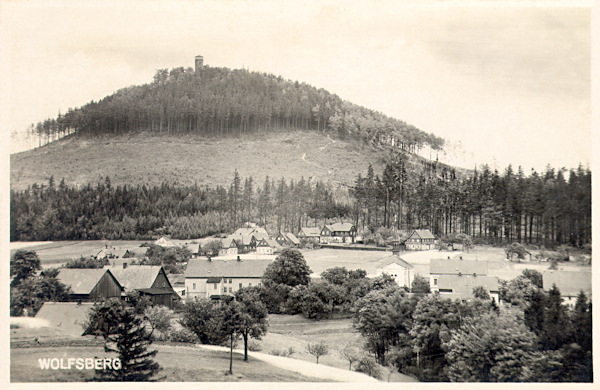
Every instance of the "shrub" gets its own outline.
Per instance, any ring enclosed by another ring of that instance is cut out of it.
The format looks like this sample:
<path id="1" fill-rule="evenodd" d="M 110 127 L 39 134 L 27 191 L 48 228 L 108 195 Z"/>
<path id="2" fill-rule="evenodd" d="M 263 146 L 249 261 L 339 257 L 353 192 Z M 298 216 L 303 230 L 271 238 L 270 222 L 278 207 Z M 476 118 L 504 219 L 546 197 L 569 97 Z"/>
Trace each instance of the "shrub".
<path id="1" fill-rule="evenodd" d="M 260 343 L 256 341 L 252 340 L 248 342 L 248 349 L 253 352 L 260 352 L 262 349 L 262 347 Z"/>
<path id="2" fill-rule="evenodd" d="M 362 357 L 358 362 L 357 366 L 355 371 L 363 373 L 368 375 L 377 379 L 381 379 L 381 370 L 374 358 L 370 357 Z"/>
<path id="3" fill-rule="evenodd" d="M 182 329 L 172 330 L 168 332 L 166 337 L 167 341 L 185 343 L 189 343 L 193 344 L 196 343 L 200 343 L 197 335 L 191 331 L 185 328 L 180 328 Z"/>

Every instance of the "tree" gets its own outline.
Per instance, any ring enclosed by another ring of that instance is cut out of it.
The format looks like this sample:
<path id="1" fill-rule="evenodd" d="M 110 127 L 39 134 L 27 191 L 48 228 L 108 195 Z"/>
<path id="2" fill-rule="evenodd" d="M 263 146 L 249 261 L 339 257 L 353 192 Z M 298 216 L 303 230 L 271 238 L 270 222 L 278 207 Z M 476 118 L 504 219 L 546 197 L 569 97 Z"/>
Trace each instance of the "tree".
<path id="1" fill-rule="evenodd" d="M 222 242 L 219 240 L 211 240 L 202 246 L 202 253 L 207 256 L 211 256 L 213 257 L 218 256 L 219 252 L 219 251 L 222 247 Z"/>
<path id="2" fill-rule="evenodd" d="M 353 344 L 346 344 L 343 349 L 339 350 L 338 352 L 342 358 L 348 360 L 349 364 L 349 370 L 352 370 L 352 364 L 360 359 L 361 355 L 361 353 L 359 349 Z"/>
<path id="3" fill-rule="evenodd" d="M 118 326 L 121 313 L 120 312 L 124 307 L 122 302 L 117 299 L 109 299 L 96 304 L 88 311 L 87 318 L 83 325 L 85 333 L 103 337 L 106 342 L 108 336 L 115 333 Z"/>
<path id="4" fill-rule="evenodd" d="M 428 279 L 420 275 L 415 275 L 415 276 L 412 282 L 411 288 L 411 292 L 414 293 L 429 294 L 431 291 L 430 287 L 430 283 Z"/>
<path id="5" fill-rule="evenodd" d="M 168 308 L 164 306 L 152 306 L 146 308 L 144 312 L 144 319 L 147 321 L 151 328 L 151 335 L 155 330 L 159 332 L 162 337 L 166 336 L 171 328 L 171 320 L 173 319 L 174 315 L 173 311 Z"/>
<path id="6" fill-rule="evenodd" d="M 223 325 L 225 313 L 220 308 L 221 303 L 212 301 L 208 299 L 198 299 L 186 303 L 180 321 L 181 325 L 195 333 L 202 344 L 219 345 L 223 345 L 228 339 L 230 335 Z"/>
<path id="7" fill-rule="evenodd" d="M 292 287 L 299 285 L 308 285 L 310 281 L 310 277 L 311 271 L 306 262 L 303 256 L 299 250 L 295 249 L 285 248 L 281 252 L 273 262 L 269 264 L 263 276 L 263 280 L 265 284 L 283 284 Z"/>
<path id="8" fill-rule="evenodd" d="M 265 305 L 260 299 L 260 293 L 255 286 L 240 289 L 235 293 L 235 300 L 241 304 L 240 309 L 241 311 L 239 329 L 244 342 L 244 360 L 248 361 L 248 343 L 249 337 L 259 339 L 267 333 L 268 323 L 267 324 L 268 313 Z"/>
<path id="9" fill-rule="evenodd" d="M 17 250 L 11 258 L 10 263 L 10 276 L 13 277 L 11 283 L 11 287 L 15 287 L 25 279 L 28 278 L 34 274 L 34 272 L 41 269 L 39 257 L 35 251 Z"/>
<path id="10" fill-rule="evenodd" d="M 11 287 L 10 294 L 10 316 L 19 316 L 23 315 L 34 316 L 42 306 L 44 302 L 62 302 L 68 299 L 69 288 L 54 277 L 42 277 L 38 278 L 28 278 L 24 279 L 15 287 Z"/>
<path id="11" fill-rule="evenodd" d="M 148 351 L 148 346 L 152 345 L 152 339 L 151 335 L 142 324 L 142 320 L 136 317 L 134 311 L 130 308 L 125 307 L 123 303 L 119 302 L 121 307 L 112 307 L 115 311 L 110 313 L 110 317 L 105 319 L 107 321 L 117 321 L 113 325 L 114 331 L 107 336 L 104 348 L 106 352 L 113 352 L 117 353 L 121 364 L 121 368 L 117 370 L 96 370 L 95 380 L 112 381 L 148 381 L 160 371 L 160 366 L 151 359 L 157 354 L 157 350 Z"/>
<path id="12" fill-rule="evenodd" d="M 326 355 L 330 352 L 329 351 L 328 345 L 323 342 L 318 342 L 320 343 L 316 343 L 312 344 L 310 343 L 306 345 L 307 352 L 316 357 L 316 363 L 318 364 L 320 356 L 324 356 Z"/>
<path id="13" fill-rule="evenodd" d="M 366 374 L 377 379 L 381 379 L 381 370 L 379 365 L 378 365 L 376 360 L 368 356 L 364 356 L 359 359 L 356 369 L 356 371 Z"/>
<path id="14" fill-rule="evenodd" d="M 488 301 L 490 300 L 490 296 L 488 291 L 485 287 L 481 286 L 475 286 L 477 287 L 473 287 L 472 291 L 474 298 L 479 299 L 484 301 Z"/>
<path id="15" fill-rule="evenodd" d="M 508 259 L 512 261 L 515 255 L 519 260 L 525 259 L 525 255 L 529 253 L 525 247 L 521 244 L 516 242 L 514 242 L 508 246 L 505 250 Z"/>

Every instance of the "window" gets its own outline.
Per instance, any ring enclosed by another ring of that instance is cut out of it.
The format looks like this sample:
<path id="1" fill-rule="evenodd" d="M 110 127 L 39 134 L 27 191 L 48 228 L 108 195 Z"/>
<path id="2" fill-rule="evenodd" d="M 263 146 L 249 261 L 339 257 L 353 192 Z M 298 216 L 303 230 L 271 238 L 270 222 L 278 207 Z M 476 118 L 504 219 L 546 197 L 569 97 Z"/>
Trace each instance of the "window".
<path id="1" fill-rule="evenodd" d="M 226 293 L 227 291 L 227 287 L 223 287 L 223 292 Z"/>
<path id="2" fill-rule="evenodd" d="M 185 290 L 182 290 L 182 296 L 185 296 Z"/>
<path id="3" fill-rule="evenodd" d="M 162 287 L 165 288 L 166 286 L 166 282 L 163 281 L 162 283 Z"/>
<path id="4" fill-rule="evenodd" d="M 193 283 L 193 288 L 195 291 L 196 287 L 196 283 Z"/>
<path id="5" fill-rule="evenodd" d="M 229 287 L 229 293 L 232 293 L 232 287 Z"/>
<path id="6" fill-rule="evenodd" d="M 252 285 L 252 283 L 249 283 L 249 287 L 253 286 Z"/>
<path id="7" fill-rule="evenodd" d="M 233 283 L 232 282 L 232 279 L 229 279 L 229 284 Z"/>
<path id="8" fill-rule="evenodd" d="M 436 287 L 438 283 L 438 279 L 437 278 L 433 280 L 434 285 L 436 285 Z"/>
<path id="9" fill-rule="evenodd" d="M 242 283 L 239 283 L 239 289 L 243 288 L 242 287 Z"/>
<path id="10" fill-rule="evenodd" d="M 218 284 L 214 283 L 214 288 L 213 286 L 214 290 L 217 290 L 217 285 Z"/>

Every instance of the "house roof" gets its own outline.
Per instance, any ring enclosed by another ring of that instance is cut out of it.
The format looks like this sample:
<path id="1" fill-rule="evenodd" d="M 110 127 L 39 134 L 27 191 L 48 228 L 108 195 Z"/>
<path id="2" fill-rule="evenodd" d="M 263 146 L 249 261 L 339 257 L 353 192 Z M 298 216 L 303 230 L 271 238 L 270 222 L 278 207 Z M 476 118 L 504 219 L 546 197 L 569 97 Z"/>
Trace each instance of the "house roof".
<path id="1" fill-rule="evenodd" d="M 411 238 L 414 236 L 418 237 L 416 238 L 427 239 L 435 239 L 435 237 L 431 232 L 429 229 L 418 229 L 414 231 L 409 238 Z"/>
<path id="2" fill-rule="evenodd" d="M 317 227 L 303 227 L 305 228 L 301 228 L 301 230 L 306 237 L 319 237 L 321 229 Z"/>
<path id="3" fill-rule="evenodd" d="M 481 260 L 471 260 L 449 259 L 430 259 L 430 274 L 446 274 L 457 275 L 460 273 L 464 275 L 467 274 L 487 275 L 488 271 L 488 262 Z"/>
<path id="4" fill-rule="evenodd" d="M 73 302 L 45 302 L 37 313 L 35 317 L 46 320 L 52 328 L 59 329 L 63 334 L 74 336 L 81 336 L 84 332 L 83 324 L 86 322 L 89 309 L 93 307 L 94 303 L 88 302 L 83 302 L 79 303 Z"/>
<path id="5" fill-rule="evenodd" d="M 557 271 L 547 270 L 542 274 L 543 282 L 543 290 L 550 290 L 555 283 L 562 296 L 576 297 L 582 289 L 589 298 L 592 291 L 592 283 L 591 272 L 573 271 Z"/>
<path id="6" fill-rule="evenodd" d="M 254 236 L 257 242 L 263 239 L 268 239 L 269 237 L 267 233 L 255 233 L 257 232 L 253 233 L 250 235 Z"/>
<path id="7" fill-rule="evenodd" d="M 135 261 L 137 262 L 139 258 L 110 258 L 112 259 L 108 259 L 109 264 L 107 265 L 116 267 L 118 266 L 122 267 L 124 263 L 125 264 L 130 264 Z"/>
<path id="8" fill-rule="evenodd" d="M 128 291 L 151 288 L 158 275 L 162 271 L 162 266 L 138 265 L 132 265 L 125 268 L 121 267 L 114 267 L 106 266 L 105 268 L 109 269 L 121 285 Z"/>
<path id="9" fill-rule="evenodd" d="M 186 248 L 193 254 L 198 254 L 199 252 L 199 250 L 200 244 L 185 243 L 184 246 Z"/>
<path id="10" fill-rule="evenodd" d="M 208 279 L 207 277 L 206 283 L 220 283 L 222 279 L 222 277 L 209 277 Z"/>
<path id="11" fill-rule="evenodd" d="M 230 248 L 237 247 L 236 243 L 234 238 L 230 236 L 221 240 L 221 244 L 222 248 Z"/>
<path id="12" fill-rule="evenodd" d="M 166 276 L 168 278 L 171 285 L 173 286 L 180 285 L 184 285 L 185 283 L 185 278 L 184 274 L 170 274 Z"/>
<path id="13" fill-rule="evenodd" d="M 382 269 L 392 264 L 396 264 L 406 269 L 413 269 L 414 267 L 399 256 L 397 255 L 391 255 L 383 258 L 379 260 L 381 262 L 379 266 L 378 265 L 378 269 Z"/>
<path id="14" fill-rule="evenodd" d="M 346 223 L 335 223 L 330 225 L 326 225 L 327 228 L 331 231 L 338 231 L 347 232 L 351 231 L 354 226 L 352 223 Z"/>
<path id="15" fill-rule="evenodd" d="M 238 261 L 237 259 L 227 260 L 216 260 L 192 259 L 188 262 L 185 274 L 185 278 L 231 277 L 239 278 L 242 277 L 263 278 L 262 277 L 267 267 L 273 260 L 244 260 Z"/>
<path id="16" fill-rule="evenodd" d="M 160 238 L 153 243 L 155 244 L 164 247 L 174 247 L 177 245 L 175 244 L 167 238 L 166 237 L 162 237 Z"/>
<path id="17" fill-rule="evenodd" d="M 57 275 L 57 279 L 67 286 L 71 287 L 72 294 L 89 294 L 93 290 L 105 273 L 110 272 L 106 269 L 101 268 L 99 269 L 61 269 Z"/>
<path id="18" fill-rule="evenodd" d="M 465 299 L 473 298 L 473 287 L 482 286 L 489 292 L 498 292 L 499 286 L 498 278 L 494 276 L 486 276 L 482 275 L 474 276 L 471 274 L 463 274 L 462 276 L 454 275 L 440 275 L 438 278 L 438 289 L 452 289 L 453 294 L 459 294 L 460 298 Z"/>
<path id="19" fill-rule="evenodd" d="M 285 235 L 288 239 L 290 241 L 294 244 L 296 245 L 300 244 L 300 242 L 298 238 L 292 233 L 285 233 Z"/>

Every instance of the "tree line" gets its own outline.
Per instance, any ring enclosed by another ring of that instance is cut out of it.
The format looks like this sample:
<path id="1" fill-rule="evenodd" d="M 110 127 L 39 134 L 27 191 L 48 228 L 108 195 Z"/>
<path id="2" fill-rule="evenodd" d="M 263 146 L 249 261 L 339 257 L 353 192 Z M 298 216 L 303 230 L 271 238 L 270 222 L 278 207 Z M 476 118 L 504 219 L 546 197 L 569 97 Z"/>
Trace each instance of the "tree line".
<path id="1" fill-rule="evenodd" d="M 330 186 L 321 182 L 275 180 L 267 177 L 261 186 L 255 187 L 252 177 L 241 180 L 236 170 L 230 187 L 202 188 L 198 186 L 178 186 L 165 183 L 160 186 L 132 186 L 126 185 L 112 186 L 108 177 L 94 186 L 90 184 L 78 188 L 66 185 L 63 179 L 57 186 L 52 176 L 47 184 L 35 184 L 23 191 L 11 191 L 10 215 L 11 241 L 52 240 L 138 239 L 144 240 L 167 234 L 175 238 L 185 239 L 202 237 L 233 230 L 249 220 L 256 220 L 274 231 L 297 231 L 304 226 L 348 214 L 347 206 L 335 200 Z"/>
<path id="2" fill-rule="evenodd" d="M 399 154 L 388 163 L 378 176 L 370 166 L 364 177 L 359 174 L 350 192 L 354 199 L 353 218 L 357 226 L 374 231 L 380 227 L 409 231 L 415 228 L 429 228 L 438 238 L 462 232 L 486 243 L 509 243 L 514 242 L 550 246 L 565 244 L 580 247 L 591 243 L 591 171 L 580 166 L 576 169 L 555 169 L 548 166 L 544 172 L 538 173 L 533 169 L 527 177 L 520 166 L 515 172 L 510 164 L 502 173 L 492 170 L 486 165 L 470 174 L 460 174 L 453 168 L 440 164 L 423 161 L 422 166 L 416 166 L 403 154 Z"/>
<path id="3" fill-rule="evenodd" d="M 263 73 L 204 66 L 202 70 L 197 72 L 190 68 L 159 69 L 156 73 L 152 83 L 124 88 L 98 101 L 92 101 L 79 108 L 71 108 L 64 114 L 59 113 L 56 119 L 47 119 L 31 126 L 29 131 L 39 139 L 39 144 L 72 134 L 91 136 L 100 136 L 142 131 L 172 134 L 196 134 L 210 136 L 218 136 L 265 133 L 285 129 L 308 129 L 325 132 L 338 137 L 359 139 L 367 143 L 388 144 L 407 151 L 415 152 L 426 145 L 435 150 L 442 150 L 445 140 L 404 122 L 342 100 L 336 95 L 309 85 Z"/>

